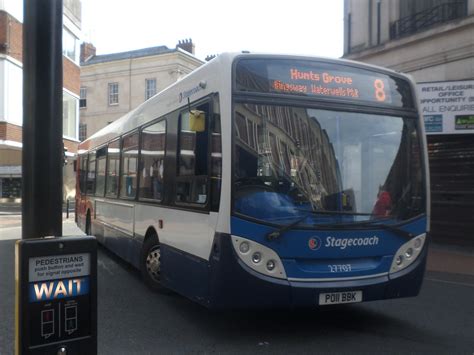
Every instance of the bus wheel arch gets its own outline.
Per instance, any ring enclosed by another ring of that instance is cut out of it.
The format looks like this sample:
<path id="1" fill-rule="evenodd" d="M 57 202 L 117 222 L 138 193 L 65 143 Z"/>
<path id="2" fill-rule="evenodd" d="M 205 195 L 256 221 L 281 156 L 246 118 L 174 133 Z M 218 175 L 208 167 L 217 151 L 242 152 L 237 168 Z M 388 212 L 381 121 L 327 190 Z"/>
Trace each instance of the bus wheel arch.
<path id="1" fill-rule="evenodd" d="M 161 248 L 157 232 L 153 227 L 149 227 L 145 235 L 142 247 L 142 251 L 140 261 L 140 269 L 144 282 L 151 288 L 155 290 L 161 291 L 165 290 L 161 283 Z"/>

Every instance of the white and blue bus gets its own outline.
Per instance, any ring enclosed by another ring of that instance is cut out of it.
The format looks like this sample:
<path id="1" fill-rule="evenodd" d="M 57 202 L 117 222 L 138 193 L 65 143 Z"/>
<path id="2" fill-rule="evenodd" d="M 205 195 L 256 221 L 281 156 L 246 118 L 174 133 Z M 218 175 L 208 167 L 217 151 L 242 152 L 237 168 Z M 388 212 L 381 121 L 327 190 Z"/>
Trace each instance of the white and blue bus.
<path id="1" fill-rule="evenodd" d="M 267 307 L 308 307 L 415 296 L 420 292 L 426 262 L 430 207 L 426 140 L 413 83 L 407 76 L 381 68 L 348 61 L 296 56 L 264 55 L 241 53 L 221 55 L 145 102 L 139 107 L 95 134 L 80 145 L 76 204 L 78 225 L 88 234 L 95 235 L 101 244 L 141 270 L 146 283 L 156 289 L 170 289 L 210 308 Z"/>

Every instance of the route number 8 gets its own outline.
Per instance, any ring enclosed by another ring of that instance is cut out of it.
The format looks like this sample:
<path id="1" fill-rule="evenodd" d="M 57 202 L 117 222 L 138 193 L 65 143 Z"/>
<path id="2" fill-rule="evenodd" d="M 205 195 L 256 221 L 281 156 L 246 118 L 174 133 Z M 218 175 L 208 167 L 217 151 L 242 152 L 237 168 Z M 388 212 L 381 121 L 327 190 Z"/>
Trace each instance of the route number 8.
<path id="1" fill-rule="evenodd" d="M 381 79 L 377 79 L 374 81 L 375 95 L 377 101 L 381 102 L 385 101 L 386 97 L 386 95 L 384 89 L 384 83 Z"/>

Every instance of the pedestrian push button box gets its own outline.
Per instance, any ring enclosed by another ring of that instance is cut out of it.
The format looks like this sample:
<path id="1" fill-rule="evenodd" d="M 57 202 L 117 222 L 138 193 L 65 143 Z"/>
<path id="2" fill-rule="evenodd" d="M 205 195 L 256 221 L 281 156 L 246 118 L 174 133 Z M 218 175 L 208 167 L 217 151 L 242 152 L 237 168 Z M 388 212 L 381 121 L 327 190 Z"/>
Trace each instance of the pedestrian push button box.
<path id="1" fill-rule="evenodd" d="M 16 354 L 51 354 L 62 353 L 71 355 L 78 354 L 97 354 L 97 245 L 95 237 L 85 236 L 79 237 L 63 237 L 36 239 L 27 239 L 18 241 L 16 245 L 16 277 L 17 281 L 16 292 L 17 325 L 16 332 Z"/>

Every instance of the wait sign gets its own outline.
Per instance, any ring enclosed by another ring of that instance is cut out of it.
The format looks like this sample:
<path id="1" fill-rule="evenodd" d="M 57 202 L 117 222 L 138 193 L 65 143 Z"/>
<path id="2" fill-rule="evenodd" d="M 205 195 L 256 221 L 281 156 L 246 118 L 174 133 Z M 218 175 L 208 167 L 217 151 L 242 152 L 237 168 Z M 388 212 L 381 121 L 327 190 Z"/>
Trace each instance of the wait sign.
<path id="1" fill-rule="evenodd" d="M 95 237 L 80 237 L 68 237 L 19 240 L 16 245 L 16 276 L 17 280 L 16 299 L 17 318 L 16 337 L 16 354 L 56 354 L 60 350 L 68 354 L 97 354 L 97 254 Z"/>

